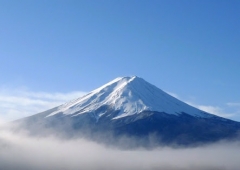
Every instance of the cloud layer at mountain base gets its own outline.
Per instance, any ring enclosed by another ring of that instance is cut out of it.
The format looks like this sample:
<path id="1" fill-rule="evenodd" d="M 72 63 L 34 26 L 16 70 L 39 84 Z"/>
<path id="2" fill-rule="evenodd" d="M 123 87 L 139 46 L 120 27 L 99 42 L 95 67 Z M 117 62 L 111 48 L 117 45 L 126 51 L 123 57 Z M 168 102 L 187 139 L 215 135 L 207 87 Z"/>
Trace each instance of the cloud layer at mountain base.
<path id="1" fill-rule="evenodd" d="M 81 169 L 88 170 L 150 170 L 217 170 L 238 170 L 240 167 L 239 161 L 240 153 L 240 142 L 222 142 L 217 144 L 194 148 L 187 148 L 175 149 L 167 147 L 161 147 L 151 150 L 146 150 L 141 148 L 132 150 L 121 150 L 114 148 L 109 148 L 101 145 L 81 138 L 65 140 L 54 137 L 31 137 L 23 133 L 14 133 L 6 129 L 1 129 L 0 134 L 0 169 L 9 170 L 51 170 L 55 169 L 60 170 L 77 170 Z"/>

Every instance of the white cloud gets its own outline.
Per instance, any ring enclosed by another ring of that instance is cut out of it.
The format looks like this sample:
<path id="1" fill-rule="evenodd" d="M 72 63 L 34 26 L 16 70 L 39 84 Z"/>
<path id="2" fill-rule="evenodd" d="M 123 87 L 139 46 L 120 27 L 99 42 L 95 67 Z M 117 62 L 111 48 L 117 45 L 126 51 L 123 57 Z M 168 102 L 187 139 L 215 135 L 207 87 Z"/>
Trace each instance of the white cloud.
<path id="1" fill-rule="evenodd" d="M 226 104 L 229 106 L 232 107 L 240 107 L 240 103 L 234 102 L 230 102 Z"/>
<path id="2" fill-rule="evenodd" d="M 232 113 L 227 113 L 223 111 L 225 110 L 221 108 L 216 106 L 204 105 L 200 105 L 190 102 L 185 102 L 188 104 L 199 109 L 212 114 L 222 117 L 229 118 L 234 116 L 234 114 Z"/>
<path id="3" fill-rule="evenodd" d="M 187 101 L 180 98 L 176 93 L 168 92 L 167 93 L 176 98 L 186 103 L 203 111 L 216 115 L 221 117 L 230 118 L 236 115 L 234 114 L 236 113 L 229 113 L 225 111 L 226 110 L 222 108 L 217 106 L 205 105 L 197 104 L 191 101 Z M 240 103 L 229 103 L 226 105 L 231 106 L 240 106 Z"/>
<path id="4" fill-rule="evenodd" d="M 25 170 L 29 169 L 40 170 L 66 169 L 77 170 L 81 169 L 88 170 L 152 170 L 162 169 L 167 170 L 237 170 L 240 168 L 239 159 L 240 148 L 239 142 L 224 142 L 193 148 L 180 148 L 176 149 L 168 147 L 160 147 L 150 150 L 143 149 L 143 148 L 127 150 L 121 150 L 116 148 L 106 147 L 94 142 L 81 138 L 67 139 L 61 139 L 53 136 L 49 137 L 37 137 L 29 136 L 23 133 L 18 133 L 9 131 L 6 129 L 1 129 L 0 134 L 0 169 L 11 170 Z"/>
<path id="5" fill-rule="evenodd" d="M 0 116 L 1 120 L 0 121 L 9 121 L 24 117 L 44 111 L 62 104 L 70 100 L 83 96 L 86 92 L 74 91 L 76 92 L 62 93 L 55 93 L 39 92 L 35 92 L 24 89 L 1 89 L 0 92 Z"/>
<path id="6" fill-rule="evenodd" d="M 179 99 L 179 96 L 175 93 L 170 92 L 166 91 L 165 92 L 174 97 L 178 99 Z"/>

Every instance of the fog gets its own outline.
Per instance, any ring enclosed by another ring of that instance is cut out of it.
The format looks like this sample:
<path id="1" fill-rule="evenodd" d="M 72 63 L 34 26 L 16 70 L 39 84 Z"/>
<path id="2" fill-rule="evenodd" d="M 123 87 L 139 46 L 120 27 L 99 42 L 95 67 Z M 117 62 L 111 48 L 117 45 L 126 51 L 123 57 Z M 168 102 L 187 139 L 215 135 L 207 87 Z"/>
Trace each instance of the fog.
<path id="1" fill-rule="evenodd" d="M 81 138 L 71 139 L 67 140 L 52 136 L 44 137 L 33 137 L 22 131 L 20 132 L 14 132 L 5 127 L 0 129 L 0 169 L 7 170 L 90 170 L 240 170 L 240 142 L 220 142 L 215 144 L 193 148 L 182 148 L 160 147 L 149 150 L 143 148 L 139 148 L 130 150 L 122 150 L 111 147 L 107 147 L 91 141 Z"/>

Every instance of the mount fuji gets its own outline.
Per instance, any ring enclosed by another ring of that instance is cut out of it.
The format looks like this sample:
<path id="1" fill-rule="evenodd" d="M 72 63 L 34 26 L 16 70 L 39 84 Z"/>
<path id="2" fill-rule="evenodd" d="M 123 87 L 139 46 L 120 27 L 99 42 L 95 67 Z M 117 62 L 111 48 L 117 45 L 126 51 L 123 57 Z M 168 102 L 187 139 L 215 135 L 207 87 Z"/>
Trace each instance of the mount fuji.
<path id="1" fill-rule="evenodd" d="M 42 129 L 47 129 L 48 133 L 52 130 L 72 136 L 79 134 L 84 135 L 92 139 L 99 139 L 99 136 L 104 136 L 105 141 L 113 142 L 113 139 L 118 139 L 123 136 L 137 139 L 146 145 L 150 144 L 153 136 L 155 144 L 170 144 L 193 145 L 218 141 L 225 139 L 236 139 L 240 131 L 240 123 L 205 112 L 191 106 L 171 96 L 143 79 L 136 76 L 131 77 L 119 77 L 81 97 L 49 110 L 15 121 L 21 124 L 30 131 L 35 134 L 46 133 Z"/>

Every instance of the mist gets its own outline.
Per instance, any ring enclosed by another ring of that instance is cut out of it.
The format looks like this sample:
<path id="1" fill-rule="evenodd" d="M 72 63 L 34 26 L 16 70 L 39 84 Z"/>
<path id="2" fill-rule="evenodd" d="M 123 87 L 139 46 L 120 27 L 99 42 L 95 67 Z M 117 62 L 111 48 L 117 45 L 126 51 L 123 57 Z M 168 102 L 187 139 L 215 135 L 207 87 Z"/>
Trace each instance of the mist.
<path id="1" fill-rule="evenodd" d="M 149 150 L 142 148 L 127 150 L 122 150 L 118 148 L 105 146 L 82 138 L 68 139 L 59 138 L 55 136 L 39 137 L 34 137 L 29 135 L 23 131 L 14 132 L 8 128 L 2 127 L 0 130 L 0 169 L 9 170 L 77 170 L 81 169 L 88 170 L 165 170 L 236 170 L 240 169 L 240 164 L 239 160 L 240 156 L 240 142 L 220 142 L 215 144 L 192 148 L 182 148 L 160 147 Z"/>

